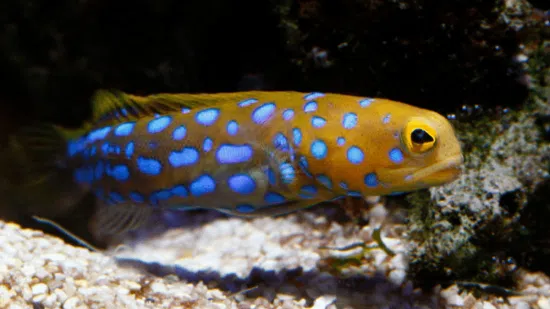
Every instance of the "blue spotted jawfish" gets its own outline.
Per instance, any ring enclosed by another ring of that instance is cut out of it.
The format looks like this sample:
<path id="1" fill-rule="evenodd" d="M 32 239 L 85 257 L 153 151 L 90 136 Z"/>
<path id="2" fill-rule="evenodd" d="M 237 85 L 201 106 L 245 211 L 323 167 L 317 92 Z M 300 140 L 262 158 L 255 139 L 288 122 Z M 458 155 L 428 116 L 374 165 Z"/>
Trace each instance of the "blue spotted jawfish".
<path id="1" fill-rule="evenodd" d="M 116 91 L 99 90 L 93 98 L 94 119 L 77 131 L 51 126 L 29 131 L 16 139 L 27 153 L 37 153 L 34 170 L 48 174 L 61 184 L 68 184 L 51 203 L 65 209 L 89 192 L 94 192 L 97 200 L 95 235 L 110 235 L 137 228 L 156 210 L 206 208 L 241 216 L 278 215 L 347 196 L 387 195 L 445 184 L 458 178 L 463 160 L 460 146 L 450 122 L 438 113 L 391 100 L 327 93 L 306 93 L 279 91 L 258 91 L 210 94 L 162 94 L 138 96 Z"/>

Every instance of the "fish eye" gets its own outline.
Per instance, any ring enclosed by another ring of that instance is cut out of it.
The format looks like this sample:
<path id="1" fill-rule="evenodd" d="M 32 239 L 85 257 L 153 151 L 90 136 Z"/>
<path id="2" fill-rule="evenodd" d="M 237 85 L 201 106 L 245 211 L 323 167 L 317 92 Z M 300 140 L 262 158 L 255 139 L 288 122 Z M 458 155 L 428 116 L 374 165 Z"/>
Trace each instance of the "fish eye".
<path id="1" fill-rule="evenodd" d="M 435 129 L 423 119 L 413 119 L 408 122 L 403 133 L 402 138 L 409 152 L 418 154 L 423 153 L 433 148 L 436 142 L 437 138 L 437 133 Z"/>
<path id="2" fill-rule="evenodd" d="M 434 138 L 428 133 L 424 130 L 420 128 L 418 128 L 413 130 L 411 134 L 411 138 L 412 142 L 416 144 L 420 144 L 429 143 L 434 141 Z"/>

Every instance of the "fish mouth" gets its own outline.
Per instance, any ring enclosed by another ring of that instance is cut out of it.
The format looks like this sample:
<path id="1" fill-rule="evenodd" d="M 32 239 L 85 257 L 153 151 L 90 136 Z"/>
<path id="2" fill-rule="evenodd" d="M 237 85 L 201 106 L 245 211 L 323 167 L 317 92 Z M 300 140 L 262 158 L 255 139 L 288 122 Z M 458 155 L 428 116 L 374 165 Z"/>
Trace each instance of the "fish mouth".
<path id="1" fill-rule="evenodd" d="M 461 171 L 460 168 L 464 161 L 463 154 L 457 154 L 437 163 L 418 170 L 406 177 L 407 181 L 424 181 L 430 178 L 428 182 L 431 182 L 435 180 L 440 180 L 436 182 L 449 182 L 457 179 Z"/>
<path id="2" fill-rule="evenodd" d="M 412 189 L 416 189 L 441 185 L 452 182 L 458 178 L 461 172 L 461 166 L 464 160 L 462 154 L 458 153 L 431 165 L 418 169 L 414 167 L 388 168 L 380 169 L 376 170 L 380 182 L 395 190 L 399 187 L 401 191 L 409 191 Z"/>

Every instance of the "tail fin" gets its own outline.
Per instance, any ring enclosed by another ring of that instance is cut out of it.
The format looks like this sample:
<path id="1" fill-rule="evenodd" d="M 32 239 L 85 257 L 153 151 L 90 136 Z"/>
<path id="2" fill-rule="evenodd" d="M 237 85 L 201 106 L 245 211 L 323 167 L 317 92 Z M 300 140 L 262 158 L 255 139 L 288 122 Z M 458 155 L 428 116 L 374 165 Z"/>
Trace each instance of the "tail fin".
<path id="1" fill-rule="evenodd" d="M 4 189 L 12 207 L 19 207 L 25 214 L 52 217 L 65 213 L 83 197 L 84 193 L 73 180 L 73 171 L 67 164 L 66 156 L 67 152 L 67 132 L 52 125 L 44 124 L 35 126 L 23 128 L 11 137 L 8 145 L 1 155 L 2 169 L 2 175 L 4 179 Z"/>

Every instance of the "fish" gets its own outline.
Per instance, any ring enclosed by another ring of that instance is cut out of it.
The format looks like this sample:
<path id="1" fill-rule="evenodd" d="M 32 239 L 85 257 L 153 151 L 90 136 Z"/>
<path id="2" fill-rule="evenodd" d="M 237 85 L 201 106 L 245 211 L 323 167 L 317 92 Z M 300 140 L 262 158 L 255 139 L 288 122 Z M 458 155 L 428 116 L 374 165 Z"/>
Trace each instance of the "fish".
<path id="1" fill-rule="evenodd" d="M 70 129 L 51 124 L 42 124 L 23 129 L 12 137 L 10 148 L 14 154 L 13 163 L 25 171 L 17 191 L 26 198 L 28 203 L 36 203 L 49 215 L 70 209 L 87 194 L 95 194 L 97 210 L 92 228 L 98 238 L 140 228 L 156 211 L 172 210 L 211 209 L 240 217 L 276 216 L 347 197 L 393 195 L 446 184 L 458 178 L 463 160 L 461 147 L 451 123 L 439 113 L 388 99 L 364 97 L 333 93 L 282 91 L 246 91 L 229 93 L 197 94 L 165 93 L 140 96 L 119 91 L 97 90 L 92 99 L 93 117 L 78 129 Z"/>

